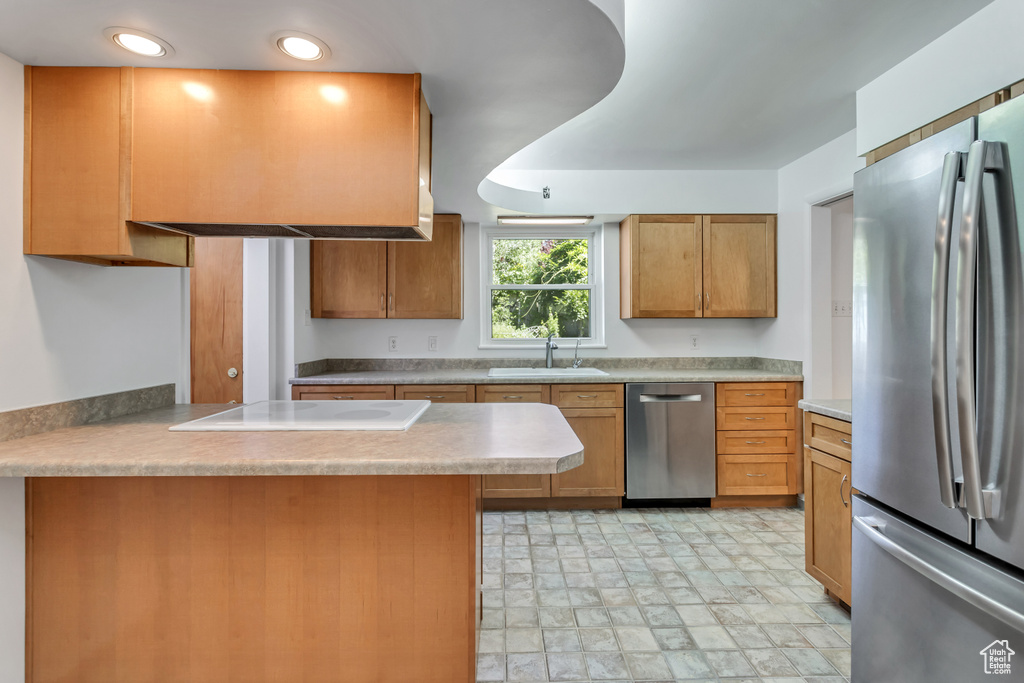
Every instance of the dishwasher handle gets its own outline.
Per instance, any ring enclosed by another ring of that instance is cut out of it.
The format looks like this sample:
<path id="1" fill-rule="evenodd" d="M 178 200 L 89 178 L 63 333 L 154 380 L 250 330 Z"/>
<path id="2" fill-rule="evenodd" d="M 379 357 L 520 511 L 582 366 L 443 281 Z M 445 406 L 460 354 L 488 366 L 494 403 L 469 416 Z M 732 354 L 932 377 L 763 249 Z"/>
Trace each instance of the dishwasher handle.
<path id="1" fill-rule="evenodd" d="M 702 402 L 702 394 L 640 394 L 640 403 L 657 402 Z"/>

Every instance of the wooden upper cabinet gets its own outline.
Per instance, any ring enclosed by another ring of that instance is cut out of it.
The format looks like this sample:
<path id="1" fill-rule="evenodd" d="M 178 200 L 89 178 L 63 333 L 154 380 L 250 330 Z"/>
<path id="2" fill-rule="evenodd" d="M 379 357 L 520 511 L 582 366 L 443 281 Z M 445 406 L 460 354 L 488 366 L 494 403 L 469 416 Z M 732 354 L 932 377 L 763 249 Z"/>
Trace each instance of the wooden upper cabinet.
<path id="1" fill-rule="evenodd" d="M 704 317 L 776 317 L 776 215 L 713 215 L 704 217 L 703 236 L 703 269 L 705 300 Z"/>
<path id="2" fill-rule="evenodd" d="M 129 222 L 132 217 L 132 125 L 131 68 L 79 68 L 25 67 L 25 126 L 24 253 L 54 257 L 104 265 L 169 266 L 193 266 L 194 241 L 191 237 Z"/>
<path id="3" fill-rule="evenodd" d="M 674 318 L 700 317 L 702 313 L 701 301 L 702 291 L 702 217 L 691 215 L 630 215 L 620 223 L 621 318 Z"/>
<path id="4" fill-rule="evenodd" d="M 338 73 L 167 69 L 134 69 L 133 218 L 150 222 L 381 226 L 420 226 L 421 194 L 429 198 L 430 114 L 420 89 L 420 74 Z M 425 219 L 428 239 L 431 210 Z"/>
<path id="5" fill-rule="evenodd" d="M 430 242 L 393 242 L 388 244 L 388 290 L 391 296 L 388 311 L 389 318 L 424 319 L 462 319 L 462 220 L 459 214 L 434 215 L 433 236 Z"/>
<path id="6" fill-rule="evenodd" d="M 620 223 L 620 317 L 625 318 L 760 317 L 774 317 L 776 313 L 776 216 L 770 215 L 630 215 Z"/>
<path id="7" fill-rule="evenodd" d="M 191 265 L 193 242 L 188 236 L 146 225 L 163 224 L 194 234 L 225 234 L 235 224 L 269 236 L 291 234 L 288 225 L 315 236 L 324 234 L 324 226 L 351 226 L 353 236 L 384 239 L 429 239 L 433 228 L 433 201 L 430 194 L 431 119 L 417 74 L 337 73 L 123 68 L 26 67 L 25 252 L 111 265 Z"/>
<path id="8" fill-rule="evenodd" d="M 387 243 L 374 241 L 315 240 L 311 242 L 311 298 L 312 316 L 319 318 L 385 318 L 387 298 Z"/>
<path id="9" fill-rule="evenodd" d="M 312 316 L 319 318 L 393 318 L 462 319 L 462 222 L 460 214 L 446 214 L 433 216 L 434 229 L 432 241 L 426 242 L 405 242 L 314 240 L 311 244 L 311 290 Z"/>

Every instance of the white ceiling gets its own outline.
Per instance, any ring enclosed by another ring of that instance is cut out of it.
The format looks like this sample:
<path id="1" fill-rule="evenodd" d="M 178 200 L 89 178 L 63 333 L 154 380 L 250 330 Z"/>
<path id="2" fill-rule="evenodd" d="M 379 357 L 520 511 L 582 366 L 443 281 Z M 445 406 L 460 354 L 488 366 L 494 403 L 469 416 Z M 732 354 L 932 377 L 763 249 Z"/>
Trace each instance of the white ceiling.
<path id="1" fill-rule="evenodd" d="M 504 160 L 509 169 L 776 169 L 854 127 L 854 92 L 861 87 L 992 0 L 625 0 L 625 50 L 620 33 L 621 0 L 160 0 L 0 0 L 0 51 L 27 65 L 125 65 L 191 68 L 306 69 L 309 65 L 285 57 L 273 47 L 270 37 L 279 30 L 292 28 L 318 36 L 332 48 L 331 59 L 312 68 L 336 71 L 420 72 L 434 117 L 433 190 L 437 211 L 461 212 L 467 220 L 491 222 L 497 210 L 476 195 L 481 180 Z M 156 60 L 131 56 L 103 38 L 102 29 L 114 25 L 140 28 L 166 39 L 177 51 L 171 58 Z"/>

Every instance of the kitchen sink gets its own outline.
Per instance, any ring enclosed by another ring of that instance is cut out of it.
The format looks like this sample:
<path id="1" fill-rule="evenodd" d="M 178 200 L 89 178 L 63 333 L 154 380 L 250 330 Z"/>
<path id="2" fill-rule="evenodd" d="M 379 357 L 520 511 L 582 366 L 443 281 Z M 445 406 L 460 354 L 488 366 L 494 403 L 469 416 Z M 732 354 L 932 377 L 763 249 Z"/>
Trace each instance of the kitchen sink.
<path id="1" fill-rule="evenodd" d="M 488 373 L 488 377 L 512 378 L 575 377 L 607 376 L 608 373 L 596 368 L 524 368 L 491 368 Z"/>

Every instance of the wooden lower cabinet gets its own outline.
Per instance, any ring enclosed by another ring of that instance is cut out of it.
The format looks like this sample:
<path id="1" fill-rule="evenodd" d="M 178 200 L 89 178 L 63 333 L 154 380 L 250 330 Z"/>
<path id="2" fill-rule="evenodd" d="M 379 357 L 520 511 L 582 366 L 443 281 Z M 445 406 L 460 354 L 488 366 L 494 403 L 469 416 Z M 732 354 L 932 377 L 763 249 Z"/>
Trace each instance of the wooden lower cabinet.
<path id="1" fill-rule="evenodd" d="M 292 400 L 395 400 L 395 387 L 391 385 L 292 385 Z"/>
<path id="2" fill-rule="evenodd" d="M 429 400 L 434 403 L 468 403 L 475 402 L 475 393 L 473 385 L 396 385 L 395 390 L 395 399 L 400 400 Z"/>
<path id="3" fill-rule="evenodd" d="M 483 475 L 483 498 L 545 498 L 551 496 L 551 476 L 546 474 L 534 475 Z M 550 387 L 546 385 L 493 385 L 476 385 L 476 402 L 498 403 L 550 403 Z"/>
<path id="4" fill-rule="evenodd" d="M 851 605 L 852 518 L 851 495 L 851 461 L 808 446 L 804 450 L 805 496 L 805 545 L 806 571 L 823 584 L 831 596 Z M 813 435 L 816 422 L 826 421 L 827 428 L 845 433 L 844 438 L 849 441 L 850 424 L 809 413 L 806 417 L 806 434 Z"/>
<path id="5" fill-rule="evenodd" d="M 551 475 L 551 496 L 593 497 L 624 495 L 624 408 L 584 408 L 580 409 L 562 409 L 562 413 L 584 446 L 584 465 L 565 472 Z"/>

